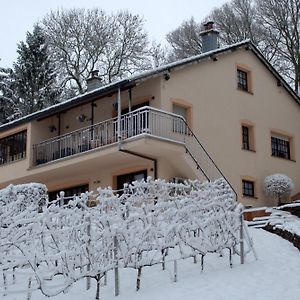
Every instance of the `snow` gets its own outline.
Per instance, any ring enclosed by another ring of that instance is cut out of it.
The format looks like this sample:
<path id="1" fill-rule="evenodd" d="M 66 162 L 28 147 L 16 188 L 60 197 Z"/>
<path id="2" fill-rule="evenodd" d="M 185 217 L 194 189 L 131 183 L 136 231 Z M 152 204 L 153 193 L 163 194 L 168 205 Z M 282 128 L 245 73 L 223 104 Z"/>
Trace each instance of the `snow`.
<path id="1" fill-rule="evenodd" d="M 271 213 L 269 222 L 268 223 L 276 228 L 278 228 L 300 236 L 300 219 L 296 216 L 291 214 L 290 212 L 282 210 L 280 209 L 287 207 L 299 207 L 300 203 L 298 202 L 293 202 L 295 203 L 286 204 L 278 207 L 270 208 L 266 211 Z"/>
<path id="2" fill-rule="evenodd" d="M 153 180 L 149 177 L 146 182 L 136 182 L 125 187 L 123 195 L 118 196 L 110 188 L 104 189 L 99 188 L 96 193 L 86 193 L 73 199 L 63 206 L 62 198 L 57 200 L 58 205 L 47 203 L 45 186 L 33 183 L 28 185 L 12 186 L 0 191 L 0 238 L 0 298 L 6 300 L 20 300 L 25 298 L 33 300 L 44 299 L 39 287 L 45 295 L 52 295 L 54 300 L 65 300 L 94 299 L 96 292 L 96 280 L 91 280 L 91 290 L 85 291 L 87 277 L 101 278 L 100 299 L 116 299 L 114 295 L 114 268 L 118 266 L 120 274 L 120 294 L 117 299 L 123 300 L 136 299 L 190 299 L 267 299 L 298 299 L 299 292 L 300 258 L 298 250 L 288 242 L 263 230 L 249 230 L 254 240 L 255 251 L 249 251 L 249 241 L 246 237 L 246 264 L 240 265 L 240 258 L 236 253 L 233 257 L 233 269 L 230 268 L 229 249 L 239 246 L 239 223 L 241 207 L 234 199 L 234 194 L 228 185 L 222 179 L 202 184 L 197 181 L 188 181 L 183 184 L 173 184 L 160 180 Z M 287 226 L 294 228 L 294 220 L 284 212 Z M 136 292 L 138 270 L 141 271 L 141 289 Z M 100 202 L 94 207 L 87 207 L 86 203 L 92 199 Z M 174 260 L 177 264 L 177 282 L 175 282 Z M 201 258 L 204 258 L 204 269 L 201 273 Z M 162 259 L 165 259 L 166 270 L 162 270 Z M 103 286 L 105 278 L 104 272 L 107 272 L 107 285 Z M 192 261 L 196 255 L 198 263 Z M 258 260 L 254 259 L 258 253 Z"/>
<path id="3" fill-rule="evenodd" d="M 300 253 L 292 244 L 277 236 L 260 229 L 250 229 L 258 256 L 258 262 L 248 253 L 245 265 L 239 265 L 239 257 L 234 257 L 233 269 L 229 269 L 227 252 L 222 258 L 212 254 L 205 259 L 204 271 L 200 272 L 200 263 L 194 264 L 192 259 L 178 261 L 178 282 L 173 282 L 173 265 L 169 262 L 165 271 L 161 271 L 161 266 L 157 265 L 144 269 L 142 275 L 141 288 L 139 292 L 135 291 L 136 270 L 127 269 L 120 272 L 120 293 L 119 297 L 114 296 L 112 272 L 108 276 L 107 286 L 101 286 L 101 299 L 106 300 L 154 300 L 163 300 L 167 299 L 178 300 L 186 299 L 191 300 L 245 300 L 251 299 L 260 300 L 279 300 L 283 299 L 298 300 L 300 291 L 299 281 L 300 271 Z M 82 280 L 69 289 L 68 293 L 59 295 L 51 299 L 56 300 L 71 300 L 94 299 L 96 287 L 94 281 L 89 291 L 85 291 L 86 281 Z M 14 290 L 1 300 L 21 300 L 26 299 L 28 281 L 23 281 L 26 271 L 16 274 L 17 285 L 15 285 Z M 38 291 L 33 291 L 31 300 L 40 300 L 45 298 Z M 3 286 L 0 284 L 1 296 L 3 292 Z"/>

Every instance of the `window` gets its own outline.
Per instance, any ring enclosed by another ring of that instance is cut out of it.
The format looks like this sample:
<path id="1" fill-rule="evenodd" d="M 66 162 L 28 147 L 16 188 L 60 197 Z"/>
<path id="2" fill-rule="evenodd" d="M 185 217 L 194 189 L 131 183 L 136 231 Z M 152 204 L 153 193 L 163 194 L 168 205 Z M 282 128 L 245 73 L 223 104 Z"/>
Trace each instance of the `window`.
<path id="1" fill-rule="evenodd" d="M 254 125 L 242 124 L 242 149 L 251 151 L 255 151 L 254 136 Z"/>
<path id="2" fill-rule="evenodd" d="M 254 192 L 254 182 L 252 181 L 246 180 L 242 180 L 243 194 L 243 196 L 250 197 L 254 197 L 255 193 Z"/>
<path id="3" fill-rule="evenodd" d="M 69 198 L 67 197 L 71 197 L 75 195 L 79 195 L 82 193 L 84 193 L 89 190 L 89 186 L 88 184 L 84 184 L 86 185 L 74 186 L 69 188 L 63 189 L 58 190 L 54 191 L 48 193 L 49 197 L 49 201 L 52 201 L 57 199 L 57 196 L 59 196 L 59 194 L 62 190 L 64 193 L 64 197 Z M 64 199 L 64 204 L 67 204 L 69 199 Z"/>
<path id="4" fill-rule="evenodd" d="M 143 179 L 146 180 L 147 178 L 147 170 L 143 170 L 141 171 L 135 172 L 121 175 L 117 176 L 117 190 L 121 190 L 124 188 L 124 184 L 133 182 L 134 181 L 139 181 Z"/>
<path id="5" fill-rule="evenodd" d="M 0 139 L 0 165 L 26 158 L 26 143 L 27 133 L 26 131 L 22 131 L 13 135 Z"/>
<path id="6" fill-rule="evenodd" d="M 248 150 L 250 150 L 250 144 L 249 129 L 247 126 L 242 126 L 242 133 L 243 145 L 243 149 Z"/>
<path id="7" fill-rule="evenodd" d="M 244 91 L 249 91 L 248 76 L 248 72 L 238 69 L 237 70 L 237 77 L 238 89 Z"/>
<path id="8" fill-rule="evenodd" d="M 271 140 L 272 156 L 274 156 L 283 158 L 287 159 L 291 159 L 290 146 L 290 139 L 288 138 L 283 137 L 271 136 Z"/>

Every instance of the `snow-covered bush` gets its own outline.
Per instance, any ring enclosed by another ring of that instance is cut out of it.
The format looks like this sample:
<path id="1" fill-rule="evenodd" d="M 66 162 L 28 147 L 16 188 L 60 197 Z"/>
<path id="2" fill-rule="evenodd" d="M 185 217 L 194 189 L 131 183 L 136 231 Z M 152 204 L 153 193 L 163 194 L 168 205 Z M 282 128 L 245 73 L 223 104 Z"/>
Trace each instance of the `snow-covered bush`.
<path id="1" fill-rule="evenodd" d="M 264 189 L 265 193 L 268 197 L 275 198 L 277 199 L 278 203 L 278 205 L 281 205 L 283 201 L 286 201 L 289 197 L 294 187 L 293 181 L 286 175 L 284 174 L 273 174 L 271 175 L 266 177 L 264 181 Z"/>
<path id="2" fill-rule="evenodd" d="M 38 183 L 27 183 L 29 184 L 12 185 L 12 184 L 3 189 L 0 190 L 0 204 L 5 206 L 12 203 L 15 211 L 21 211 L 25 209 L 28 205 L 34 205 L 38 208 L 46 204 L 47 200 L 48 200 L 47 189 L 46 185 Z"/>

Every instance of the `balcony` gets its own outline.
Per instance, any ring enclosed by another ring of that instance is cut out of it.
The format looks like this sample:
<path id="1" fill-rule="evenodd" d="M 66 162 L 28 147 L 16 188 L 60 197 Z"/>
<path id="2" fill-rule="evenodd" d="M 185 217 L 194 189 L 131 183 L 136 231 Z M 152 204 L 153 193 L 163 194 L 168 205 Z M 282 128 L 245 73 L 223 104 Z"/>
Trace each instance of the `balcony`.
<path id="1" fill-rule="evenodd" d="M 192 134 L 184 119 L 180 116 L 160 110 L 145 106 L 121 116 L 119 127 L 117 117 L 74 131 L 70 133 L 47 140 L 33 146 L 33 166 L 41 165 L 47 163 L 96 149 L 102 148 L 111 145 L 116 144 L 120 141 L 132 139 L 141 135 L 150 135 L 162 139 L 170 140 L 181 143 L 185 143 L 186 137 Z"/>

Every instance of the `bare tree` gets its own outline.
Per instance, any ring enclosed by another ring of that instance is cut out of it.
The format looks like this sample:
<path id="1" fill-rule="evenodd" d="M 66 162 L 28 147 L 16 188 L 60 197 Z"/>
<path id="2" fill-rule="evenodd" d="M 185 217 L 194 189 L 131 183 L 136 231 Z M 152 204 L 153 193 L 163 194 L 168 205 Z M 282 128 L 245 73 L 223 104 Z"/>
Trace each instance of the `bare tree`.
<path id="1" fill-rule="evenodd" d="M 86 80 L 95 68 L 99 69 L 104 82 L 110 82 L 116 79 L 123 77 L 136 71 L 143 70 L 149 66 L 145 61 L 148 44 L 147 35 L 143 28 L 144 23 L 143 19 L 126 11 L 122 11 L 114 15 L 108 15 L 102 10 L 96 8 L 92 9 L 81 9 L 61 10 L 53 11 L 42 20 L 42 25 L 47 35 L 53 54 L 58 65 L 59 71 L 63 85 L 71 87 L 80 93 L 84 93 L 86 89 Z"/>
<path id="2" fill-rule="evenodd" d="M 109 40 L 110 34 L 111 21 L 104 11 L 97 9 L 90 10 L 80 9 L 71 9 L 69 10 L 62 10 L 52 11 L 43 19 L 41 24 L 45 31 L 47 39 L 58 67 L 63 86 L 68 84 L 72 87 L 75 86 L 79 93 L 85 92 L 85 80 L 94 68 Z"/>
<path id="3" fill-rule="evenodd" d="M 219 8 L 215 8 L 207 18 L 207 20 L 213 20 L 216 24 L 218 30 L 219 28 L 221 41 L 225 44 L 230 44 L 238 42 L 244 40 L 248 38 L 257 44 L 261 41 L 261 27 L 257 23 L 257 14 L 256 9 L 254 5 L 253 0 L 233 0 L 227 3 L 226 3 Z"/>
<path id="4" fill-rule="evenodd" d="M 265 43 L 269 45 L 269 47 L 273 49 L 274 53 L 272 60 L 279 71 L 290 83 L 293 83 L 295 91 L 299 93 L 300 77 L 300 0 L 256 0 L 256 4 L 260 23 L 264 30 L 264 35 Z"/>
<path id="5" fill-rule="evenodd" d="M 153 41 L 151 46 L 149 50 L 149 54 L 151 63 L 153 68 L 156 68 L 165 64 L 168 63 L 168 51 L 167 47 L 162 45 L 161 43 L 157 43 L 156 41 Z"/>
<path id="6" fill-rule="evenodd" d="M 166 38 L 168 43 L 171 47 L 171 52 L 170 50 L 168 61 L 174 61 L 196 55 L 201 53 L 202 48 L 200 35 L 201 29 L 201 24 L 196 22 L 194 18 L 190 18 L 192 19 L 185 21 L 176 29 L 167 34 Z"/>
<path id="7" fill-rule="evenodd" d="M 143 71 L 149 68 L 149 61 L 147 60 L 148 50 L 148 37 L 143 27 L 144 23 L 143 19 L 126 11 L 122 11 L 116 14 L 118 15 L 113 15 L 111 19 L 111 29 L 110 38 L 103 52 L 97 65 L 105 81 L 110 83 L 115 80 L 132 74 L 139 71 Z"/>

